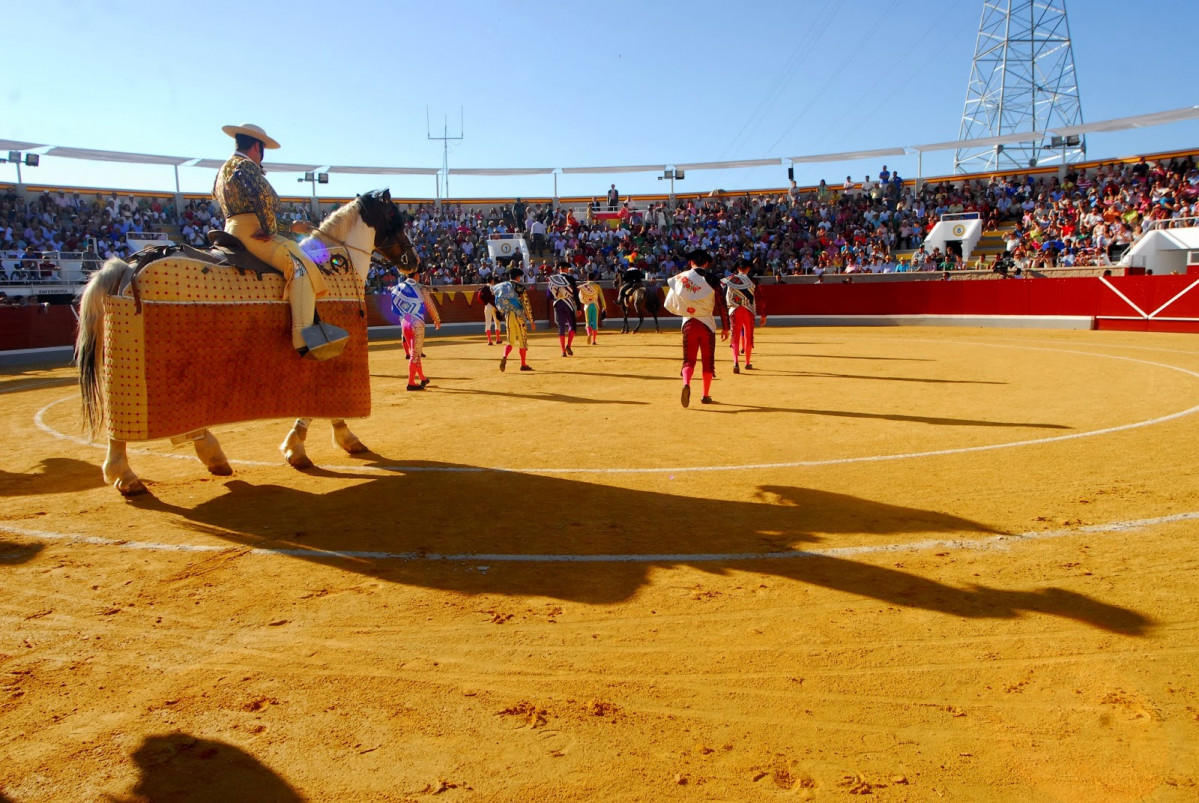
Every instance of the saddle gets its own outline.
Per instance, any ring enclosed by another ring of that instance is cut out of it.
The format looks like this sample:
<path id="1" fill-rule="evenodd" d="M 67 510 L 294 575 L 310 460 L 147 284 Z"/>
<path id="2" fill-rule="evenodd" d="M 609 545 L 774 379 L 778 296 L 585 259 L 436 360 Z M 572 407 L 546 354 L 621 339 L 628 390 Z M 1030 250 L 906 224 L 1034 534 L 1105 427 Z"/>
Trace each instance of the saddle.
<path id="1" fill-rule="evenodd" d="M 185 244 L 172 243 L 160 246 L 150 246 L 130 256 L 130 263 L 136 274 L 148 263 L 169 257 L 178 256 L 199 261 L 214 266 L 231 267 L 243 274 L 252 273 L 261 281 L 263 274 L 282 275 L 281 271 L 262 261 L 249 252 L 237 238 L 221 230 L 207 231 L 207 238 L 212 247 L 205 250 Z"/>
<path id="2" fill-rule="evenodd" d="M 241 276 L 252 275 L 261 283 L 265 274 L 273 274 L 282 278 L 282 272 L 257 258 L 235 237 L 223 231 L 214 230 L 206 233 L 212 247 L 203 249 L 184 244 L 171 243 L 144 248 L 131 256 L 128 261 L 133 271 L 130 284 L 136 315 L 142 312 L 142 282 L 143 270 L 164 259 L 182 259 L 201 264 L 200 273 L 208 274 L 211 267 L 234 268 Z M 317 360 L 326 360 L 339 355 L 348 342 L 349 334 L 345 329 L 323 322 L 317 314 L 314 323 L 301 332 L 305 345 L 300 351 L 301 356 Z M 317 263 L 317 268 L 327 275 L 352 272 L 350 263 L 343 253 L 327 253 L 327 264 Z M 359 302 L 361 318 L 366 315 Z"/>

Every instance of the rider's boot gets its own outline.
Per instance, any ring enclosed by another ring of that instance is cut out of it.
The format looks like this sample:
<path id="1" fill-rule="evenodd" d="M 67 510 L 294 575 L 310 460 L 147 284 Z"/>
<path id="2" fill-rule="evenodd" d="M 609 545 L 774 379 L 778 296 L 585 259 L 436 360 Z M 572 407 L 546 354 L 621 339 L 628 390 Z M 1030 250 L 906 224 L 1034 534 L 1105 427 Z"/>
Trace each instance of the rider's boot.
<path id="1" fill-rule="evenodd" d="M 337 356 L 343 351 L 349 340 L 349 333 L 341 328 L 324 322 L 315 323 L 316 294 L 306 269 L 299 260 L 295 260 L 295 269 L 290 286 L 291 328 L 293 346 L 299 356 L 319 360 L 326 360 Z"/>
<path id="2" fill-rule="evenodd" d="M 304 267 L 297 265 L 290 285 L 291 334 L 293 347 L 301 354 L 307 353 L 307 345 L 303 336 L 304 329 L 312 325 L 314 321 L 316 299 L 314 290 Z"/>

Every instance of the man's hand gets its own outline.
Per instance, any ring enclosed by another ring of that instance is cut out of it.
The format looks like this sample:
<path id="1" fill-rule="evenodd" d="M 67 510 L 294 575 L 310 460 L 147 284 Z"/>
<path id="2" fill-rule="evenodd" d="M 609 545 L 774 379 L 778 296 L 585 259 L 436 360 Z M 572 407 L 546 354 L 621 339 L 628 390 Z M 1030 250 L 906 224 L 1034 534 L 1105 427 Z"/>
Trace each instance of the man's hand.
<path id="1" fill-rule="evenodd" d="M 303 235 L 310 234 L 316 227 L 308 221 L 302 220 L 296 220 L 291 224 L 290 229 L 292 233 Z"/>
<path id="2" fill-rule="evenodd" d="M 762 316 L 759 322 L 759 326 L 764 326 L 766 323 L 766 316 Z"/>
<path id="3" fill-rule="evenodd" d="M 729 330 L 726 328 L 722 328 L 720 336 L 722 340 L 729 340 Z"/>
<path id="4" fill-rule="evenodd" d="M 273 235 L 260 228 L 250 236 L 254 239 L 265 242 L 269 242 L 272 238 Z"/>

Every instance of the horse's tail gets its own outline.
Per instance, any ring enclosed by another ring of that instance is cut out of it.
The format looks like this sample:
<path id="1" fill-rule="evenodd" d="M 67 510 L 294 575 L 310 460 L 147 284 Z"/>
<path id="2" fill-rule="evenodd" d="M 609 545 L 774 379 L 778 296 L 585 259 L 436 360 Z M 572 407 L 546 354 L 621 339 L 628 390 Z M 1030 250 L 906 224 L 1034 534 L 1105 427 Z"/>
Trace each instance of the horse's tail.
<path id="1" fill-rule="evenodd" d="M 93 273 L 80 296 L 79 331 L 75 344 L 74 357 L 78 372 L 84 427 L 87 433 L 93 437 L 97 435 L 105 419 L 104 399 L 101 390 L 98 366 L 103 361 L 103 350 L 104 298 L 116 294 L 128 283 L 133 271 L 126 262 L 114 258 L 107 261 L 101 269 Z"/>

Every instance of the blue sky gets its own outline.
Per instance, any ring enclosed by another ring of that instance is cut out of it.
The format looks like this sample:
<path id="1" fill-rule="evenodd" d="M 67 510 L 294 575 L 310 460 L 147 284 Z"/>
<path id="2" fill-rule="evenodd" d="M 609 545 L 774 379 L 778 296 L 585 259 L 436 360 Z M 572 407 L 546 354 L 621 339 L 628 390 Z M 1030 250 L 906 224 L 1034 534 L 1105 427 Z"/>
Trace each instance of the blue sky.
<path id="1" fill-rule="evenodd" d="M 556 167 L 682 163 L 795 156 L 956 140 L 982 8 L 981 0 L 847 0 L 772 2 L 461 2 L 308 2 L 274 3 L 6 0 L 5 17 L 19 34 L 6 37 L 0 83 L 0 139 L 96 149 L 224 159 L 233 148 L 221 125 L 255 121 L 284 145 L 267 159 L 291 163 L 441 167 L 446 120 L 451 168 Z M 1110 0 L 1073 0 L 1067 5 L 1084 120 L 1096 121 L 1199 104 L 1186 67 L 1195 0 L 1157 0 L 1148 14 Z M 173 190 L 173 168 L 103 164 L 47 157 L 38 168 L 21 168 L 25 183 Z M 1088 156 L 1098 158 L 1199 146 L 1199 120 L 1088 137 Z M 450 197 L 551 196 L 555 179 L 542 177 L 450 177 Z M 786 186 L 786 166 L 688 173 L 677 192 Z M 613 181 L 624 193 L 659 193 L 669 188 L 655 173 L 557 176 L 559 196 L 602 194 Z M 336 176 L 319 194 L 338 197 L 386 185 L 399 197 L 433 197 L 437 190 L 433 176 Z M 878 173 L 881 164 L 862 162 L 795 165 L 801 185 Z M 184 192 L 210 190 L 213 171 L 184 167 L 178 171 Z M 924 176 L 951 173 L 952 151 L 924 154 Z M 272 173 L 272 182 L 283 195 L 310 193 L 295 174 Z M 913 154 L 886 160 L 906 178 L 918 174 Z M 15 167 L 2 164 L 0 181 L 15 181 Z"/>

